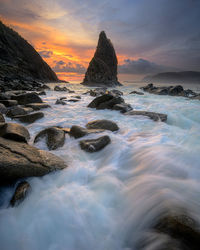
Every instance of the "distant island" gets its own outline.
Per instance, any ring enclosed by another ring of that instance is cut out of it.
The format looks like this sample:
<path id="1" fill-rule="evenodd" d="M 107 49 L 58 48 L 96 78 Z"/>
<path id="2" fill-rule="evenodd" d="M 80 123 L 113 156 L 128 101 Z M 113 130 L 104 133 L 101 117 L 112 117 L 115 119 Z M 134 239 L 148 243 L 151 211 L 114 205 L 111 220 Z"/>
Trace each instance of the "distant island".
<path id="1" fill-rule="evenodd" d="M 200 83 L 200 72 L 194 71 L 182 71 L 180 72 L 165 72 L 161 73 L 151 76 L 147 76 L 143 78 L 143 81 L 147 82 L 162 83 L 180 83 L 178 84 L 185 83 Z"/>

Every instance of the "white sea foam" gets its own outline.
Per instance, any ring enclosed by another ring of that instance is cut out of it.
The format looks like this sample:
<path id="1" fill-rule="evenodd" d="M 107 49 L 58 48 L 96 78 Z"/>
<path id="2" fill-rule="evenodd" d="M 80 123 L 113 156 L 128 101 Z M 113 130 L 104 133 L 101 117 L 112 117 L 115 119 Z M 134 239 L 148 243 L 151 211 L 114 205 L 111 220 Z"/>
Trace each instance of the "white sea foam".
<path id="1" fill-rule="evenodd" d="M 156 122 L 144 117 L 137 117 L 125 116 L 116 111 L 88 109 L 87 105 L 94 98 L 83 94 L 80 102 L 64 105 L 54 105 L 57 98 L 69 94 L 50 91 L 42 98 L 53 107 L 44 111 L 45 117 L 33 124 L 27 126 L 31 134 L 31 144 L 38 131 L 49 126 L 58 125 L 65 127 L 76 125 L 84 126 L 87 122 L 97 119 L 109 119 L 117 122 L 120 128 L 118 132 L 105 131 L 102 135 L 109 135 L 112 143 L 99 152 L 91 154 L 82 151 L 79 146 L 80 139 L 76 139 L 66 136 L 65 146 L 53 152 L 62 158 L 70 165 L 67 169 L 47 175 L 41 178 L 28 178 L 32 188 L 32 192 L 22 204 L 14 208 L 6 208 L 14 189 L 3 190 L 5 201 L 0 210 L 0 250 L 123 250 L 133 248 L 144 231 L 158 216 L 164 209 L 177 206 L 185 208 L 198 221 L 200 217 L 200 165 L 200 101 L 187 99 L 182 97 L 158 96 L 145 93 L 145 96 L 127 95 L 134 88 L 122 86 L 121 90 L 125 93 L 124 97 L 126 102 L 131 104 L 134 109 L 159 112 L 168 114 L 168 123 Z M 86 91 L 85 87 L 74 85 L 69 87 L 75 90 L 77 95 Z M 36 145 L 42 149 L 48 150 L 46 145 L 41 142 Z M 84 138 L 97 138 L 100 134 L 92 134 Z"/>

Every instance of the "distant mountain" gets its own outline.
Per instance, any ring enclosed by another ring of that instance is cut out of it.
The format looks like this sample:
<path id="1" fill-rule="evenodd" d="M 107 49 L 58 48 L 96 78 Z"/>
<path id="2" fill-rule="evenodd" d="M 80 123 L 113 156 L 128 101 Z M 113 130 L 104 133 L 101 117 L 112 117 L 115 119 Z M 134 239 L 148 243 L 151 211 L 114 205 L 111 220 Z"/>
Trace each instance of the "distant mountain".
<path id="1" fill-rule="evenodd" d="M 194 71 L 183 71 L 181 72 L 166 72 L 157 74 L 152 76 L 148 76 L 144 77 L 143 81 L 148 82 L 152 82 L 169 83 L 200 83 L 200 72 Z"/>
<path id="2" fill-rule="evenodd" d="M 0 21 L 0 79 L 4 79 L 4 77 L 8 77 L 12 79 L 32 79 L 41 80 L 45 82 L 53 81 L 57 83 L 58 79 L 56 75 L 50 67 L 41 57 L 35 49 L 24 39 L 16 32 L 10 28 L 5 25 Z"/>

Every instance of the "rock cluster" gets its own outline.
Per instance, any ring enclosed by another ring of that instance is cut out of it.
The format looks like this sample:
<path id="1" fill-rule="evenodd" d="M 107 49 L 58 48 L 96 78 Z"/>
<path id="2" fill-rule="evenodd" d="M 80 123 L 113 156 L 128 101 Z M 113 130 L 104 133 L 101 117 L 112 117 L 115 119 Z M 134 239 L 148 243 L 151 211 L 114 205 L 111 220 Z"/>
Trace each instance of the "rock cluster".
<path id="1" fill-rule="evenodd" d="M 94 56 L 90 62 L 87 70 L 85 74 L 85 77 L 82 84 L 92 86 L 113 86 L 122 85 L 118 82 L 117 73 L 117 63 L 118 65 L 116 54 L 113 46 L 111 42 L 107 37 L 104 31 L 102 31 L 99 36 L 99 38 L 97 48 L 95 53 Z"/>

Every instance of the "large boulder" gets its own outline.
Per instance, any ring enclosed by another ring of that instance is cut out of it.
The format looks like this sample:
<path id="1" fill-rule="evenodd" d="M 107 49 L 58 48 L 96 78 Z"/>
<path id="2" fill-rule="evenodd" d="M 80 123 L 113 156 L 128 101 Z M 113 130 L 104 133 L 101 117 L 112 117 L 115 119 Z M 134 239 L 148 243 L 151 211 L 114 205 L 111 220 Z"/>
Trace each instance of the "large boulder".
<path id="1" fill-rule="evenodd" d="M 103 120 L 98 120 L 92 121 L 86 124 L 86 127 L 89 129 L 102 129 L 106 130 L 115 131 L 119 130 L 119 129 L 118 125 L 114 122 L 109 120 L 105 120 L 105 119 Z"/>
<path id="2" fill-rule="evenodd" d="M 10 107 L 7 111 L 6 116 L 11 117 L 17 116 L 20 115 L 25 115 L 33 111 L 33 110 L 32 108 L 28 108 L 17 106 L 13 106 L 15 107 Z"/>
<path id="3" fill-rule="evenodd" d="M 42 112 L 37 112 L 35 113 L 23 115 L 14 116 L 13 118 L 15 119 L 19 119 L 19 121 L 25 123 L 30 124 L 35 122 L 35 121 L 44 117 L 44 113 Z"/>
<path id="4" fill-rule="evenodd" d="M 43 102 L 41 98 L 34 92 L 30 93 L 27 93 L 19 95 L 14 96 L 11 98 L 18 101 L 18 104 L 22 105 L 26 105 L 32 103 L 41 103 Z"/>
<path id="5" fill-rule="evenodd" d="M 92 86 L 111 86 L 122 85 L 118 82 L 117 73 L 117 65 L 118 63 L 114 48 L 111 42 L 107 37 L 104 31 L 102 31 L 99 36 L 99 39 L 96 51 L 93 57 L 85 74 L 85 77 L 82 84 Z"/>
<path id="6" fill-rule="evenodd" d="M 28 130 L 23 126 L 19 124 L 13 123 L 2 123 L 4 124 L 0 124 L 0 136 L 4 138 L 20 142 L 24 142 L 27 143 L 30 138 L 30 135 Z"/>
<path id="7" fill-rule="evenodd" d="M 55 127 L 51 127 L 46 129 L 45 129 L 39 132 L 36 136 L 34 140 L 34 143 L 36 143 L 43 138 L 45 138 L 47 146 L 48 146 L 49 150 L 54 150 L 58 148 L 63 146 L 65 141 L 65 132 L 61 129 Z"/>
<path id="8" fill-rule="evenodd" d="M 93 133 L 99 133 L 105 131 L 102 129 L 88 129 L 75 125 L 73 126 L 72 126 L 70 130 L 69 135 L 74 137 L 75 138 L 80 138 L 86 135 Z"/>
<path id="9" fill-rule="evenodd" d="M 100 137 L 96 139 L 84 140 L 80 141 L 80 145 L 81 149 L 91 153 L 96 152 L 102 149 L 112 141 L 110 140 L 109 136 L 103 136 L 101 137 Z"/>
<path id="10" fill-rule="evenodd" d="M 31 189 L 31 188 L 30 184 L 26 181 L 21 181 L 23 182 L 20 182 L 17 186 L 13 195 L 11 199 L 10 204 L 12 207 L 17 206 L 25 199 L 28 193 Z"/>
<path id="11" fill-rule="evenodd" d="M 19 103 L 15 100 L 0 100 L 0 103 L 4 104 L 6 107 L 10 107 L 15 106 Z"/>
<path id="12" fill-rule="evenodd" d="M 119 104 L 120 104 L 124 103 L 124 99 L 119 96 L 114 96 L 111 94 L 104 94 L 104 95 L 96 97 L 96 98 L 87 106 L 91 108 L 102 109 L 113 109 L 114 105 Z"/>
<path id="13" fill-rule="evenodd" d="M 40 150 L 36 148 L 25 143 L 8 140 L 0 137 L 0 185 L 8 184 L 13 182 L 21 178 L 31 177 L 36 176 L 42 176 L 56 170 L 62 169 L 67 167 L 66 163 L 58 157 L 46 151 Z"/>
<path id="14" fill-rule="evenodd" d="M 153 112 L 133 110 L 125 113 L 124 113 L 125 115 L 138 116 L 146 116 L 148 117 L 154 121 L 161 121 L 163 122 L 167 121 L 167 115 L 165 114 Z"/>

